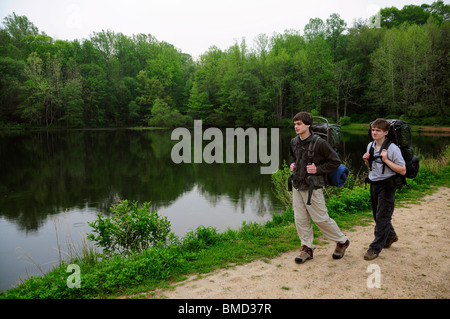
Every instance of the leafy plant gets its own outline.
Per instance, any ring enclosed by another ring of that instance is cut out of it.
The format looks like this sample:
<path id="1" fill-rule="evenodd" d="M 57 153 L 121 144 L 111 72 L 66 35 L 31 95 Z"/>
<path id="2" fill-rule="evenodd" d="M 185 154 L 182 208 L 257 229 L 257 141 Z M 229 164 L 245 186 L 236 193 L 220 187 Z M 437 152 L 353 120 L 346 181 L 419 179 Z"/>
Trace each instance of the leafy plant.
<path id="1" fill-rule="evenodd" d="M 292 173 L 287 165 L 284 161 L 282 168 L 276 171 L 271 177 L 273 186 L 273 190 L 275 195 L 281 202 L 284 206 L 286 208 L 290 207 L 292 202 L 292 193 L 288 191 L 288 178 Z"/>
<path id="2" fill-rule="evenodd" d="M 129 255 L 133 253 L 141 253 L 149 247 L 164 246 L 172 236 L 169 222 L 166 217 L 159 216 L 157 212 L 151 211 L 149 202 L 144 203 L 140 208 L 137 202 L 124 200 L 112 206 L 111 210 L 113 214 L 110 218 L 99 214 L 96 221 L 88 223 L 94 230 L 97 235 L 89 234 L 88 239 L 95 242 L 98 246 L 103 247 L 104 253 L 109 254 L 118 253 L 124 255 Z"/>
<path id="3" fill-rule="evenodd" d="M 341 116 L 339 120 L 339 124 L 342 126 L 348 126 L 351 122 L 351 118 L 348 116 Z"/>
<path id="4" fill-rule="evenodd" d="M 184 249 L 189 250 L 198 250 L 206 248 L 217 243 L 221 239 L 215 228 L 211 227 L 199 226 L 195 231 L 191 231 L 186 234 L 183 238 L 182 244 Z"/>

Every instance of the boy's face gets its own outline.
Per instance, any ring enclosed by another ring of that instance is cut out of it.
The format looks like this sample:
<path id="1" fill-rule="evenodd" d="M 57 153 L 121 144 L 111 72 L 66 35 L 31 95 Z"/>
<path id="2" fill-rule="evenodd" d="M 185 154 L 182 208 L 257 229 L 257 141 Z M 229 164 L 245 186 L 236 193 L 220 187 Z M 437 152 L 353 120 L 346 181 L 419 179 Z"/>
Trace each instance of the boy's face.
<path id="1" fill-rule="evenodd" d="M 294 121 L 294 126 L 296 133 L 301 135 L 302 134 L 308 131 L 309 131 L 309 129 L 310 125 L 306 125 L 300 120 L 296 121 Z"/>
<path id="2" fill-rule="evenodd" d="M 389 132 L 390 131 L 385 131 L 381 129 L 376 127 L 372 127 L 371 133 L 374 140 L 379 140 L 384 138 Z"/>

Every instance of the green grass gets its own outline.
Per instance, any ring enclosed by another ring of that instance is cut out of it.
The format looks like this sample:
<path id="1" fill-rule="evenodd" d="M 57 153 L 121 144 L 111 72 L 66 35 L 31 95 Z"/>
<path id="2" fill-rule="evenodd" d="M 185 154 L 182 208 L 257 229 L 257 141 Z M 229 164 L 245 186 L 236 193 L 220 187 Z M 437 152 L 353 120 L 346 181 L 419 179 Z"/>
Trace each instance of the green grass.
<path id="1" fill-rule="evenodd" d="M 70 262 L 63 262 L 51 271 L 40 277 L 31 277 L 16 287 L 0 294 L 0 299 L 15 298 L 44 298 L 48 299 L 89 298 L 114 298 L 120 295 L 135 295 L 154 290 L 184 280 L 188 275 L 208 273 L 218 268 L 225 268 L 259 259 L 269 259 L 278 256 L 282 253 L 299 247 L 300 243 L 295 227 L 292 208 L 288 207 L 283 213 L 274 214 L 272 219 L 264 224 L 244 223 L 239 230 L 229 230 L 219 233 L 212 227 L 202 227 L 165 247 L 151 247 L 141 253 L 128 256 L 113 255 L 109 257 L 99 255 L 95 256 L 92 249 L 80 249 L 83 253 L 75 255 Z M 350 229 L 356 225 L 365 225 L 371 218 L 368 188 L 353 182 L 351 188 L 345 187 L 335 192 L 331 191 L 327 197 L 327 204 L 330 214 L 342 229 Z M 449 161 L 450 157 L 450 147 L 447 147 L 442 156 L 437 159 L 422 159 L 419 175 L 413 180 L 409 180 L 411 186 L 403 189 L 397 193 L 397 203 L 400 205 L 418 201 L 421 197 L 434 191 L 437 187 L 449 185 L 450 177 Z M 79 265 L 81 273 L 81 288 L 67 288 L 67 280 L 71 274 L 67 272 L 68 263 Z M 318 229 L 314 226 L 316 244 L 321 244 Z"/>

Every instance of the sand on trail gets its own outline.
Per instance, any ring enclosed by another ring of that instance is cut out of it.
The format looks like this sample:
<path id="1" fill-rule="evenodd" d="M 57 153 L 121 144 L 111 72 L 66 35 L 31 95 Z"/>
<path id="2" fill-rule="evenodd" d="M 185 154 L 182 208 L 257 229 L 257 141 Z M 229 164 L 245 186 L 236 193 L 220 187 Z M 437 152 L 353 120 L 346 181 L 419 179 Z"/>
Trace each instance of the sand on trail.
<path id="1" fill-rule="evenodd" d="M 363 256 L 373 238 L 373 223 L 368 226 L 357 226 L 350 231 L 344 230 L 351 242 L 343 259 L 339 260 L 331 259 L 336 243 L 330 242 L 315 248 L 314 259 L 300 265 L 293 262 L 300 250 L 289 251 L 275 258 L 258 260 L 245 264 L 218 270 L 208 274 L 203 274 L 200 279 L 195 274 L 184 281 L 173 284 L 170 288 L 160 289 L 147 294 L 147 298 L 193 299 L 211 299 L 215 298 L 226 299 L 262 299 L 355 298 L 367 299 L 384 298 L 430 299 L 450 297 L 450 260 L 449 256 L 450 238 L 450 188 L 442 187 L 432 194 L 425 196 L 420 204 L 401 203 L 405 207 L 396 207 L 393 217 L 393 221 L 399 240 L 388 249 L 384 249 L 377 258 L 371 261 L 364 260 Z"/>

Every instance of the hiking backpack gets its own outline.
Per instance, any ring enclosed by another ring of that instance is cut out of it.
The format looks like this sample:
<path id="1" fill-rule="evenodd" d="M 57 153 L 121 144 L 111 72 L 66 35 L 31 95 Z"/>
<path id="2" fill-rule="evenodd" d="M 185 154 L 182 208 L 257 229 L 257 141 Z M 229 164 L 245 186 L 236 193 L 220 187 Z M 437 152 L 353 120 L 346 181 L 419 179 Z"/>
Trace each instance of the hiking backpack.
<path id="1" fill-rule="evenodd" d="M 412 131 L 410 126 L 408 122 L 402 120 L 394 119 L 387 119 L 391 123 L 389 132 L 386 137 L 386 140 L 381 147 L 381 149 L 387 149 L 391 143 L 395 143 L 400 149 L 403 157 L 405 161 L 406 170 L 406 174 L 404 175 L 397 174 L 401 176 L 403 184 L 409 186 L 406 181 L 406 177 L 411 179 L 416 177 L 418 173 L 420 165 L 420 161 L 418 157 L 414 154 L 414 149 L 411 144 L 412 140 Z M 373 142 L 370 149 L 369 169 L 372 170 L 373 154 Z M 373 141 L 371 133 L 371 129 L 372 121 L 369 126 L 369 129 L 368 133 L 370 141 Z M 386 164 L 383 163 L 383 168 L 382 173 L 384 173 L 384 169 Z"/>
<path id="2" fill-rule="evenodd" d="M 311 129 L 315 134 L 328 141 L 328 142 L 338 153 L 338 147 L 340 146 L 340 142 L 341 126 L 337 124 L 330 124 L 326 118 L 315 116 L 313 116 L 313 119 L 319 119 L 325 122 L 312 122 Z M 332 172 L 327 175 L 327 185 L 339 187 L 343 186 L 346 180 L 349 173 L 349 169 L 345 165 L 341 164 L 336 170 Z M 313 158 L 314 154 L 314 151 L 318 138 L 316 138 L 309 144 L 308 153 L 309 158 Z"/>

